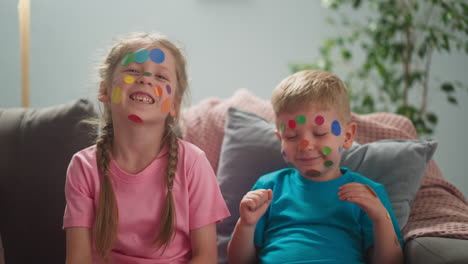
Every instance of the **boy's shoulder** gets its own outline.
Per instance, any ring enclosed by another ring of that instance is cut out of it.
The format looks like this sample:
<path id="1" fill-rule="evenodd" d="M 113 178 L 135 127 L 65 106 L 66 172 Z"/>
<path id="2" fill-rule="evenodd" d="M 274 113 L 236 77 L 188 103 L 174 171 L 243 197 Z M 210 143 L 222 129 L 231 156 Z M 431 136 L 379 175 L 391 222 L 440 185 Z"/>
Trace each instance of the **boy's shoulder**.
<path id="1" fill-rule="evenodd" d="M 352 182 L 357 182 L 363 184 L 368 185 L 374 189 L 383 187 L 383 185 L 379 183 L 374 181 L 367 177 L 357 172 L 352 171 L 347 168 L 343 167 L 340 168 L 344 176 L 345 175 L 347 174 L 349 177 L 349 181 Z"/>
<path id="2" fill-rule="evenodd" d="M 287 177 L 296 173 L 296 170 L 291 168 L 286 168 L 278 170 L 277 170 L 263 175 L 258 178 L 257 183 L 256 185 L 260 184 L 264 186 L 271 186 L 287 178 Z"/>

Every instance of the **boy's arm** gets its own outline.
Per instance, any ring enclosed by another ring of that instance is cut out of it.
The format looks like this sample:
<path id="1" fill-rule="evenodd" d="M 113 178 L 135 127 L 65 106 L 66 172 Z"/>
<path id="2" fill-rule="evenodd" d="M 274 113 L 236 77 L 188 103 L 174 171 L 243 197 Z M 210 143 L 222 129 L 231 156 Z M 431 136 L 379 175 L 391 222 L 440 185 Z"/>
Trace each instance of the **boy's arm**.
<path id="1" fill-rule="evenodd" d="M 239 213 L 240 211 L 240 217 L 236 224 L 231 240 L 228 245 L 228 262 L 231 264 L 236 264 L 255 263 L 257 259 L 256 254 L 256 249 L 254 243 L 254 234 L 256 225 L 258 221 L 268 208 L 272 199 L 272 190 L 258 189 L 247 193 L 240 202 Z"/>
<path id="2" fill-rule="evenodd" d="M 387 264 L 385 263 L 398 264 L 403 263 L 403 253 L 397 238 L 391 218 L 387 210 L 371 187 L 360 183 L 353 182 L 341 186 L 338 194 L 340 199 L 355 203 L 366 213 L 373 222 L 374 246 L 368 252 L 371 263 Z"/>
<path id="3" fill-rule="evenodd" d="M 232 264 L 241 263 L 255 263 L 257 258 L 256 255 L 256 249 L 254 243 L 254 237 L 255 225 L 248 225 L 243 222 L 241 218 L 239 218 L 234 229 L 232 237 L 228 245 L 228 263 Z"/>
<path id="4" fill-rule="evenodd" d="M 374 232 L 374 245 L 368 252 L 371 263 L 383 263 L 381 264 L 390 263 L 403 263 L 403 254 L 398 240 L 396 236 L 392 222 L 389 216 L 386 215 L 379 220 L 374 220 L 373 224 L 374 226 L 373 230 Z"/>

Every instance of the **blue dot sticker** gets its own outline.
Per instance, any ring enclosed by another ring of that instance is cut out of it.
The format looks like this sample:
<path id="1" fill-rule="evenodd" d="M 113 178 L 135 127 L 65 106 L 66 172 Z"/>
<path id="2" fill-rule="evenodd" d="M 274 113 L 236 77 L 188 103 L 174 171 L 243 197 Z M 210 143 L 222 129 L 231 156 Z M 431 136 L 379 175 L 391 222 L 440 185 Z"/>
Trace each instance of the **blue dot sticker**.
<path id="1" fill-rule="evenodd" d="M 334 120 L 331 125 L 331 130 L 332 132 L 335 136 L 339 136 L 341 133 L 341 128 L 340 123 L 336 120 Z"/>
<path id="2" fill-rule="evenodd" d="M 135 53 L 134 61 L 138 63 L 143 63 L 148 59 L 149 53 L 146 49 L 142 49 Z"/>
<path id="3" fill-rule="evenodd" d="M 159 49 L 155 48 L 154 50 L 153 48 L 149 54 L 149 56 L 153 62 L 160 64 L 160 63 L 164 62 L 165 58 L 165 55 L 163 51 Z"/>

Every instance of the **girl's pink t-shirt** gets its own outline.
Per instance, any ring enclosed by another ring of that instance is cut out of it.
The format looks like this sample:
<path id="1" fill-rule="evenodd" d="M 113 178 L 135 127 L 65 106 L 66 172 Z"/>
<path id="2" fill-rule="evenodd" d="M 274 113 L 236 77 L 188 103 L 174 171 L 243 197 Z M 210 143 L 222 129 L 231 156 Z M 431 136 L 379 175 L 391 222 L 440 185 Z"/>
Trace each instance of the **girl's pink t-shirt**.
<path id="1" fill-rule="evenodd" d="M 176 210 L 176 228 L 174 238 L 161 256 L 162 251 L 153 245 L 158 229 L 167 191 L 165 179 L 165 172 L 168 160 L 168 146 L 164 147 L 156 159 L 141 172 L 137 174 L 130 174 L 120 169 L 113 159 L 110 163 L 109 172 L 119 210 L 118 232 L 116 240 L 110 254 L 110 263 L 187 263 L 191 258 L 191 248 L 190 231 L 217 222 L 229 216 L 229 212 L 221 193 L 214 172 L 208 161 L 204 152 L 197 147 L 183 140 L 179 140 L 178 164 L 173 189 L 173 193 Z M 94 145 L 79 152 L 74 155 L 68 167 L 65 191 L 67 204 L 65 210 L 63 228 L 72 227 L 93 227 L 100 187 L 100 180 L 96 160 L 96 146 Z M 94 250 L 94 263 L 101 263 Z"/>

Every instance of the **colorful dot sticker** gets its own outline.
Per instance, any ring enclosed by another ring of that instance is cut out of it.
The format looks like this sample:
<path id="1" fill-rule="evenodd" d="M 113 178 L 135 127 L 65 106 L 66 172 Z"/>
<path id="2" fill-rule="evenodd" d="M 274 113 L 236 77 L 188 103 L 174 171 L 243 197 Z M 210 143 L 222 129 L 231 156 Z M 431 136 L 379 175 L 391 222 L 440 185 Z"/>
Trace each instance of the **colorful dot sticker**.
<path id="1" fill-rule="evenodd" d="M 124 82 L 128 84 L 130 84 L 134 83 L 135 79 L 131 76 L 128 76 L 124 78 Z"/>
<path id="2" fill-rule="evenodd" d="M 129 115 L 128 118 L 132 121 L 136 123 L 142 123 L 143 121 L 141 118 L 136 115 L 132 114 L 133 115 Z"/>
<path id="3" fill-rule="evenodd" d="M 308 147 L 309 143 L 309 141 L 307 140 L 303 140 L 298 144 L 300 144 L 300 148 L 302 148 L 303 149 Z"/>
<path id="4" fill-rule="evenodd" d="M 340 123 L 336 120 L 334 120 L 331 125 L 331 130 L 332 132 L 335 136 L 339 136 L 341 133 L 341 128 Z"/>
<path id="5" fill-rule="evenodd" d="M 168 94 L 171 94 L 172 90 L 171 86 L 168 84 L 166 86 L 166 90 Z"/>
<path id="6" fill-rule="evenodd" d="M 160 64 L 160 63 L 164 62 L 165 58 L 165 55 L 163 51 L 159 49 L 155 48 L 154 50 L 153 48 L 149 54 L 149 56 L 153 62 Z"/>
<path id="7" fill-rule="evenodd" d="M 112 92 L 112 102 L 116 104 L 120 103 L 121 102 L 122 94 L 121 89 L 118 87 L 114 87 L 113 91 Z"/>
<path id="8" fill-rule="evenodd" d="M 280 126 L 280 131 L 283 132 L 284 132 L 285 128 L 285 124 L 283 123 L 281 123 Z"/>
<path id="9" fill-rule="evenodd" d="M 288 161 L 288 166 L 291 168 L 295 168 L 295 165 L 289 162 Z"/>
<path id="10" fill-rule="evenodd" d="M 391 220 L 390 219 L 390 216 L 388 212 L 386 214 L 387 219 Z"/>
<path id="11" fill-rule="evenodd" d="M 325 166 L 326 167 L 331 167 L 333 164 L 333 162 L 329 160 L 327 162 L 326 160 L 324 164 Z"/>
<path id="12" fill-rule="evenodd" d="M 146 76 L 150 76 L 153 75 L 149 72 L 144 72 L 143 75 Z"/>
<path id="13" fill-rule="evenodd" d="M 286 157 L 286 152 L 284 150 L 280 153 L 282 153 L 283 157 Z"/>
<path id="14" fill-rule="evenodd" d="M 325 146 L 322 150 L 323 155 L 327 155 L 331 154 L 332 150 L 329 146 Z"/>
<path id="15" fill-rule="evenodd" d="M 318 125 L 322 125 L 324 123 L 324 119 L 323 116 L 320 115 L 316 117 L 315 120 L 315 124 Z"/>
<path id="16" fill-rule="evenodd" d="M 296 121 L 294 120 L 289 120 L 288 123 L 288 127 L 292 129 L 294 129 L 296 126 Z"/>
<path id="17" fill-rule="evenodd" d="M 298 115 L 296 118 L 296 122 L 299 124 L 305 124 L 306 122 L 306 117 L 303 115 Z"/>
<path id="18" fill-rule="evenodd" d="M 398 240 L 396 236 L 394 236 L 394 242 L 396 247 L 398 248 L 400 245 Z"/>
<path id="19" fill-rule="evenodd" d="M 134 61 L 138 63 L 143 63 L 148 59 L 149 55 L 149 54 L 148 50 L 145 49 L 141 49 L 135 53 Z"/>
<path id="20" fill-rule="evenodd" d="M 135 54 L 132 52 L 127 52 L 124 56 L 121 63 L 124 66 L 126 66 L 132 63 L 134 59 Z"/>
<path id="21" fill-rule="evenodd" d="M 162 88 L 158 86 L 154 88 L 155 95 L 158 97 L 160 97 L 162 94 Z"/>
<path id="22" fill-rule="evenodd" d="M 171 105 L 171 101 L 170 98 L 166 98 L 163 102 L 161 106 L 161 111 L 164 113 L 169 113 Z"/>
<path id="23" fill-rule="evenodd" d="M 344 149 L 340 146 L 339 148 L 338 146 L 338 152 L 340 152 L 340 154 L 343 150 Z"/>

